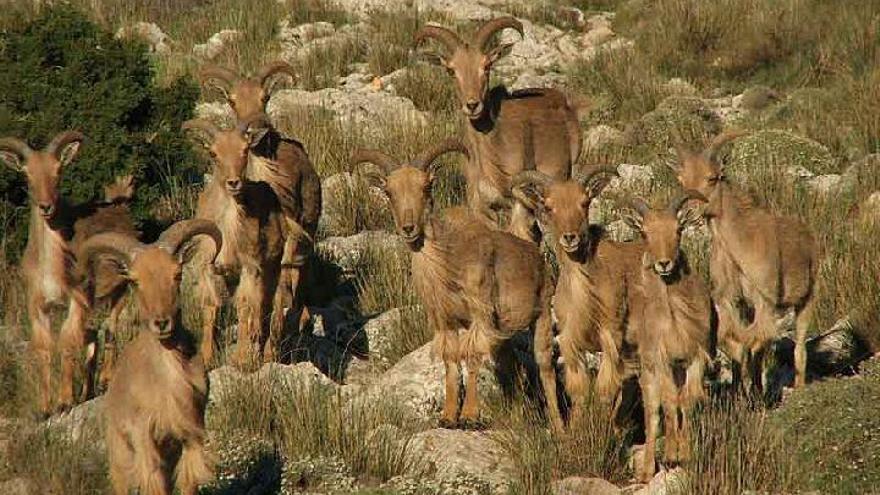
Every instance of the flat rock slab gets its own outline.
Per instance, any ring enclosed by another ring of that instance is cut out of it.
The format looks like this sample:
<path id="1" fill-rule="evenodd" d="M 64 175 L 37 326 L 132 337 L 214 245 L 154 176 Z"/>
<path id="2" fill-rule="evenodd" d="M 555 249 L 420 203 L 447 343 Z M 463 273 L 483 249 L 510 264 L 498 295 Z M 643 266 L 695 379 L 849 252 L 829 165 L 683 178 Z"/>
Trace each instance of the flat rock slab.
<path id="1" fill-rule="evenodd" d="M 617 486 L 601 478 L 592 478 L 570 477 L 553 483 L 553 489 L 552 493 L 555 495 L 618 495 L 622 492 Z"/>

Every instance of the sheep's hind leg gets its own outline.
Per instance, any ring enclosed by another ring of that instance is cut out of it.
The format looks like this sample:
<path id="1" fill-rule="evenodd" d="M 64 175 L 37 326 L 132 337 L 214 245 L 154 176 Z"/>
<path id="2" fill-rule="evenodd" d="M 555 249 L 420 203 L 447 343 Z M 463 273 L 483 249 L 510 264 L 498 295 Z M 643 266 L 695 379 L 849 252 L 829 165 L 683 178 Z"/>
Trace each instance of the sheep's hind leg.
<path id="1" fill-rule="evenodd" d="M 656 440 L 659 428 L 660 420 L 660 400 L 656 377 L 652 372 L 645 370 L 640 377 L 640 383 L 642 391 L 644 406 L 645 429 L 646 441 L 644 448 L 641 465 L 637 466 L 637 479 L 642 482 L 648 482 L 654 477 L 656 460 L 655 456 L 656 448 Z"/>
<path id="2" fill-rule="evenodd" d="M 435 348 L 444 361 L 445 371 L 445 397 L 443 411 L 438 425 L 443 428 L 451 428 L 457 425 L 459 412 L 460 362 L 458 336 L 457 332 L 453 330 L 440 331 L 435 337 Z"/>
<path id="3" fill-rule="evenodd" d="M 807 352 L 806 349 L 806 335 L 810 325 L 813 320 L 813 311 L 814 303 L 812 299 L 796 314 L 796 328 L 794 357 L 796 373 L 795 386 L 797 388 L 803 387 L 806 383 Z"/>

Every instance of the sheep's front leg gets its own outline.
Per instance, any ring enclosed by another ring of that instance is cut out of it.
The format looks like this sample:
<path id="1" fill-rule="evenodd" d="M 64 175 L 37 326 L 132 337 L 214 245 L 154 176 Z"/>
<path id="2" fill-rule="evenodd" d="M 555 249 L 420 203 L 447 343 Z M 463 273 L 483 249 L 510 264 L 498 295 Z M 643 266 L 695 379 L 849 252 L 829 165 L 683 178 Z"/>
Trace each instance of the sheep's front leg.
<path id="1" fill-rule="evenodd" d="M 31 349 L 34 357 L 39 379 L 39 405 L 40 413 L 46 417 L 50 415 L 52 406 L 51 393 L 51 362 L 53 343 L 49 316 L 41 302 L 33 301 L 29 305 L 29 316 L 32 330 L 31 341 Z"/>
<path id="2" fill-rule="evenodd" d="M 564 330 L 558 337 L 561 358 L 564 368 L 564 387 L 571 403 L 569 418 L 569 423 L 577 423 L 582 416 L 583 404 L 592 387 L 592 376 L 585 370 L 580 358 L 579 351 Z"/>
<path id="3" fill-rule="evenodd" d="M 806 382 L 807 352 L 806 351 L 806 335 L 813 318 L 814 299 L 812 299 L 796 314 L 796 328 L 794 357 L 796 373 L 795 386 L 797 388 L 803 387 Z"/>
<path id="4" fill-rule="evenodd" d="M 203 442 L 199 439 L 185 443 L 176 470 L 176 483 L 181 495 L 197 495 L 199 485 L 207 483 L 213 479 L 213 474 L 210 462 L 206 456 L 205 449 Z"/>
<path id="5" fill-rule="evenodd" d="M 261 316 L 263 312 L 263 285 L 258 274 L 254 268 L 244 267 L 241 273 L 239 284 L 236 293 L 236 305 L 238 325 L 238 333 L 236 357 L 235 362 L 240 369 L 250 369 L 259 362 L 260 354 L 267 339 L 268 335 L 263 335 Z"/>
<path id="6" fill-rule="evenodd" d="M 664 458 L 667 463 L 672 464 L 679 464 L 680 432 L 681 420 L 679 402 L 679 391 L 673 375 L 673 370 L 668 367 L 668 365 L 664 365 L 663 370 L 658 373 L 655 381 L 659 386 L 660 399 L 664 418 Z"/>
<path id="7" fill-rule="evenodd" d="M 440 355 L 444 363 L 445 371 L 444 377 L 445 391 L 444 408 L 438 425 L 443 428 L 452 428 L 458 423 L 459 405 L 460 370 L 459 338 L 457 330 L 443 329 L 438 329 L 435 334 L 434 344 L 435 352 Z"/>
<path id="8" fill-rule="evenodd" d="M 106 442 L 109 464 L 109 471 L 112 489 L 115 495 L 128 495 L 130 491 L 134 486 L 131 476 L 133 470 L 132 461 L 134 457 L 134 452 L 124 435 L 113 425 L 108 425 L 106 436 Z"/>
<path id="9" fill-rule="evenodd" d="M 86 344 L 85 322 L 87 317 L 87 308 L 77 298 L 72 297 L 69 306 L 67 317 L 61 328 L 60 337 L 61 359 L 61 375 L 59 397 L 59 409 L 66 410 L 73 406 L 75 394 L 74 386 L 74 379 L 75 369 L 80 358 L 81 351 Z M 86 370 L 91 368 L 90 361 L 96 357 L 92 348 L 86 359 Z M 85 377 L 87 381 L 92 377 Z"/>
<path id="10" fill-rule="evenodd" d="M 642 482 L 648 483 L 654 476 L 656 460 L 655 454 L 656 448 L 656 440 L 660 423 L 660 406 L 659 387 L 656 374 L 644 368 L 639 380 L 643 396 L 645 429 L 646 440 L 641 463 L 637 468 L 637 479 Z"/>
<path id="11" fill-rule="evenodd" d="M 680 392 L 679 401 L 681 413 L 681 424 L 679 446 L 679 458 L 681 462 L 686 462 L 690 460 L 691 456 L 691 444 L 692 440 L 691 429 L 691 416 L 694 406 L 703 400 L 705 396 L 705 392 L 703 386 L 703 377 L 705 372 L 706 362 L 702 359 L 695 359 L 687 369 L 685 385 Z"/>
<path id="12" fill-rule="evenodd" d="M 138 493 L 145 495 L 171 495 L 173 487 L 168 468 L 164 463 L 160 450 L 154 442 L 149 431 L 149 425 L 139 425 L 138 432 L 133 439 L 132 446 L 134 453 L 133 465 L 135 470 L 134 475 L 137 479 Z"/>

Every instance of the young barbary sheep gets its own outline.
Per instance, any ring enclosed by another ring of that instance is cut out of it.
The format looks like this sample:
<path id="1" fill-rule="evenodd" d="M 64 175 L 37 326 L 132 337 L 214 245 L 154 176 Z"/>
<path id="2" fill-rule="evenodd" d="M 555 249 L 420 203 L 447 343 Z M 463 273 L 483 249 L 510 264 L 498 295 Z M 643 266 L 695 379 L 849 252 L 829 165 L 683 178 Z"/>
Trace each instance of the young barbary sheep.
<path id="1" fill-rule="evenodd" d="M 580 174 L 570 180 L 558 181 L 538 171 L 523 171 L 513 179 L 513 192 L 518 201 L 535 214 L 556 251 L 560 266 L 553 306 L 557 318 L 558 342 L 565 371 L 565 388 L 573 404 L 572 417 L 580 415 L 580 406 L 590 387 L 590 379 L 581 358 L 583 351 L 602 352 L 596 383 L 596 391 L 605 401 L 616 403 L 625 372 L 637 368 L 636 323 L 631 309 L 637 305 L 643 247 L 642 243 L 619 243 L 606 240 L 589 223 L 588 213 L 591 202 L 608 183 L 608 177 L 617 174 L 612 167 L 598 167 L 585 174 Z"/>
<path id="2" fill-rule="evenodd" d="M 513 17 L 501 17 L 487 21 L 476 32 L 471 40 L 465 41 L 449 29 L 437 26 L 424 26 L 415 34 L 416 45 L 429 38 L 441 41 L 448 54 L 436 58 L 454 77 L 465 120 L 465 135 L 470 155 L 465 171 L 468 188 L 468 205 L 480 213 L 492 217 L 492 210 L 511 208 L 510 232 L 524 239 L 534 240 L 534 219 L 523 205 L 511 201 L 510 180 L 520 171 L 529 169 L 528 163 L 536 163 L 538 170 L 557 180 L 569 179 L 581 153 L 581 138 L 577 113 L 565 95 L 554 89 L 527 89 L 510 93 L 502 86 L 489 89 L 489 76 L 492 65 L 512 50 L 512 44 L 503 44 L 490 49 L 494 35 L 509 27 L 523 35 L 523 25 Z M 521 138 L 527 124 L 534 129 L 534 146 L 530 153 L 526 150 Z"/>
<path id="3" fill-rule="evenodd" d="M 678 147 L 680 163 L 673 166 L 683 188 L 695 190 L 707 198 L 705 213 L 712 236 L 710 268 L 714 299 L 718 307 L 719 319 L 719 342 L 725 352 L 737 363 L 747 365 L 753 386 L 763 390 L 764 360 L 770 343 L 780 331 L 778 321 L 790 311 L 794 312 L 796 320 L 795 352 L 796 386 L 804 386 L 806 378 L 806 332 L 812 320 L 818 246 L 812 234 L 803 222 L 793 217 L 776 215 L 756 205 L 751 198 L 728 181 L 722 164 L 718 163 L 716 156 L 720 146 L 743 134 L 739 132 L 725 132 L 716 137 L 702 154 Z M 745 305 L 754 309 L 754 318 L 750 323 L 743 321 L 741 308 Z"/>
<path id="4" fill-rule="evenodd" d="M 107 448 L 110 464 L 110 475 L 114 493 L 123 495 L 133 488 L 146 495 L 170 495 L 175 484 L 183 495 L 196 495 L 198 486 L 212 479 L 212 468 L 205 451 L 205 409 L 208 391 L 207 374 L 190 335 L 182 325 L 178 302 L 184 247 L 194 236 L 205 235 L 212 239 L 217 253 L 222 244 L 222 235 L 213 222 L 201 219 L 180 221 L 165 231 L 154 244 L 144 245 L 134 237 L 117 233 L 98 234 L 85 242 L 80 250 L 80 262 L 84 271 L 89 271 L 93 261 L 100 255 L 112 259 L 133 285 L 142 329 L 138 336 L 126 346 L 104 400 Z"/>
<path id="5" fill-rule="evenodd" d="M 276 196 L 266 183 L 247 180 L 245 173 L 251 141 L 255 135 L 249 131 L 251 124 L 266 116 L 260 115 L 229 130 L 221 130 L 206 120 L 192 120 L 184 123 L 183 128 L 195 131 L 207 139 L 204 143 L 213 157 L 213 177 L 199 196 L 196 217 L 214 221 L 222 233 L 225 243 L 215 259 L 198 252 L 196 262 L 198 278 L 196 285 L 196 293 L 202 312 L 202 332 L 201 354 L 207 365 L 212 362 L 215 343 L 214 337 L 217 314 L 225 296 L 228 285 L 237 277 L 238 285 L 235 293 L 238 327 L 236 363 L 241 367 L 253 365 L 262 356 L 269 357 L 272 353 L 263 354 L 269 335 L 269 328 L 281 328 L 283 316 L 281 305 L 272 303 L 276 297 L 283 249 L 283 218 Z M 201 251 L 210 248 L 202 243 Z"/>
<path id="6" fill-rule="evenodd" d="M 641 316 L 637 341 L 640 364 L 640 381 L 645 418 L 646 440 L 643 460 L 638 477 L 646 482 L 653 478 L 655 465 L 655 444 L 659 426 L 661 404 L 665 422 L 665 460 L 670 463 L 682 462 L 689 457 L 689 413 L 695 403 L 704 398 L 703 381 L 704 370 L 714 357 L 714 336 L 716 321 L 710 294 L 700 275 L 692 271 L 680 246 L 681 232 L 684 227 L 700 220 L 694 209 L 682 209 L 689 200 L 700 198 L 699 193 L 688 192 L 672 200 L 667 209 L 652 209 L 640 198 L 633 199 L 633 207 L 637 214 L 625 217 L 628 224 L 642 234 L 645 244 L 641 274 L 641 281 L 644 298 L 640 306 Z M 683 384 L 676 378 L 682 374 Z"/>
<path id="7" fill-rule="evenodd" d="M 252 139 L 247 174 L 249 180 L 268 183 L 280 201 L 285 220 L 285 245 L 281 283 L 289 288 L 290 304 L 297 312 L 302 305 L 303 295 L 302 281 L 306 276 L 309 254 L 312 248 L 322 208 L 321 186 L 320 179 L 302 144 L 295 140 L 284 137 L 264 118 L 260 137 Z M 246 78 L 226 68 L 214 66 L 205 67 L 200 73 L 203 85 L 220 89 L 229 104 L 235 112 L 238 122 L 245 122 L 264 112 L 269 99 L 278 86 L 280 74 L 295 77 L 295 72 L 289 64 L 280 61 L 266 65 L 254 77 Z M 267 352 L 271 352 L 278 343 L 274 342 Z"/>
<path id="8" fill-rule="evenodd" d="M 402 164 L 380 151 L 358 151 L 351 160 L 355 163 L 373 162 L 382 168 L 368 177 L 388 195 L 397 231 L 412 252 L 412 273 L 414 286 L 424 304 L 434 336 L 434 352 L 443 358 L 445 366 L 445 397 L 441 425 L 447 426 L 479 420 L 477 376 L 484 360 L 518 332 L 533 328 L 535 353 L 552 423 L 558 429 L 562 425 L 556 400 L 555 374 L 552 364 L 552 336 L 550 306 L 553 285 L 544 270 L 542 257 L 534 244 L 497 230 L 465 208 L 453 208 L 434 213 L 431 193 L 435 178 L 435 159 L 444 153 L 452 151 L 467 152 L 460 140 L 450 139 L 428 150 L 411 162 Z M 468 371 L 464 403 L 459 415 L 459 378 L 462 359 Z"/>
<path id="9" fill-rule="evenodd" d="M 136 234 L 125 203 L 131 196 L 131 189 L 113 187 L 107 190 L 111 201 L 74 205 L 62 198 L 59 189 L 62 171 L 76 156 L 84 136 L 75 130 L 57 134 L 42 150 L 34 150 L 27 143 L 15 138 L 0 138 L 0 158 L 13 169 L 24 173 L 27 177 L 31 206 L 28 242 L 22 257 L 21 266 L 25 281 L 32 335 L 31 344 L 39 375 L 39 409 L 44 416 L 52 412 L 51 375 L 52 352 L 55 344 L 51 329 L 50 312 L 52 308 L 67 305 L 67 316 L 61 327 L 58 344 L 61 356 L 61 374 L 57 400 L 59 409 L 66 409 L 74 403 L 74 374 L 77 362 L 84 347 L 86 351 L 85 361 L 84 396 L 90 396 L 96 358 L 95 345 L 85 327 L 94 297 L 108 300 L 114 314 L 122 308 L 121 279 L 111 271 L 101 271 L 94 291 L 86 290 L 80 286 L 75 267 L 77 245 L 87 236 L 100 231 L 119 231 Z"/>

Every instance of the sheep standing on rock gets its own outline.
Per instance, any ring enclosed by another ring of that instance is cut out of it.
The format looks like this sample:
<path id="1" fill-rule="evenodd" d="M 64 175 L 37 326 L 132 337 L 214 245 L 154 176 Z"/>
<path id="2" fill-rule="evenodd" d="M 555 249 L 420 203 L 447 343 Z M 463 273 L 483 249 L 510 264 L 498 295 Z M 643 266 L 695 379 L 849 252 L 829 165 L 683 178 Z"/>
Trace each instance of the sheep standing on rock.
<path id="1" fill-rule="evenodd" d="M 695 403 L 704 398 L 703 379 L 705 369 L 713 359 L 716 318 L 709 292 L 700 275 L 692 271 L 680 246 L 681 229 L 700 220 L 694 209 L 681 209 L 690 200 L 699 198 L 699 193 L 687 193 L 671 201 L 667 209 L 652 209 L 639 197 L 632 201 L 637 215 L 625 217 L 630 226 L 642 233 L 645 243 L 641 273 L 641 282 L 644 298 L 636 311 L 641 311 L 640 328 L 637 339 L 640 365 L 640 381 L 645 417 L 646 440 L 643 461 L 637 478 L 646 482 L 653 478 L 655 466 L 655 444 L 659 427 L 661 405 L 665 422 L 665 460 L 669 463 L 678 463 L 689 459 L 689 414 Z"/>
<path id="2" fill-rule="evenodd" d="M 21 262 L 27 292 L 28 310 L 32 333 L 31 342 L 39 376 L 39 411 L 48 416 L 53 410 L 51 388 L 51 361 L 55 344 L 51 329 L 50 312 L 53 307 L 67 305 L 67 314 L 58 336 L 61 358 L 61 374 L 57 400 L 59 409 L 65 410 L 75 402 L 74 375 L 80 355 L 85 347 L 84 397 L 92 396 L 93 375 L 97 358 L 95 344 L 86 330 L 86 324 L 95 298 L 109 301 L 112 316 L 121 312 L 124 291 L 118 290 L 121 280 L 113 270 L 102 270 L 91 290 L 81 287 L 75 268 L 77 245 L 90 235 L 103 231 L 118 231 L 136 234 L 126 203 L 131 197 L 130 181 L 124 178 L 119 181 L 124 187 L 111 186 L 107 191 L 110 201 L 92 202 L 75 206 L 60 196 L 59 187 L 63 170 L 76 156 L 84 136 L 75 130 L 57 134 L 42 150 L 34 150 L 26 143 L 16 138 L 0 138 L 0 158 L 13 169 L 26 174 L 31 204 L 31 213 L 27 244 Z"/>
<path id="3" fill-rule="evenodd" d="M 262 119 L 265 129 L 260 129 L 261 137 L 251 141 L 247 174 L 249 180 L 267 183 L 277 196 L 285 218 L 285 246 L 282 266 L 281 283 L 285 288 L 284 296 L 289 299 L 280 303 L 298 313 L 303 307 L 304 291 L 303 282 L 307 273 L 309 255 L 312 249 L 322 209 L 321 181 L 301 142 L 284 137 L 267 119 Z M 246 78 L 228 69 L 215 66 L 205 67 L 200 74 L 204 85 L 219 88 L 234 111 L 238 122 L 245 122 L 264 112 L 271 96 L 278 86 L 279 76 L 286 75 L 296 78 L 296 74 L 289 64 L 282 62 L 274 62 L 263 67 L 254 77 Z M 267 349 L 267 361 L 278 348 L 282 336 L 277 334 L 281 329 L 273 329 L 272 344 Z"/>
<path id="4" fill-rule="evenodd" d="M 245 175 L 250 145 L 258 136 L 251 132 L 251 125 L 266 117 L 261 114 L 229 130 L 221 130 L 206 120 L 194 120 L 184 123 L 183 128 L 196 131 L 206 139 L 205 144 L 212 156 L 214 176 L 199 196 L 196 217 L 212 220 L 223 234 L 224 244 L 216 258 L 204 253 L 211 248 L 203 244 L 198 255 L 196 292 L 202 312 L 202 332 L 201 354 L 207 365 L 213 361 L 216 319 L 228 286 L 238 280 L 235 294 L 238 325 L 236 364 L 241 367 L 252 367 L 262 357 L 273 358 L 272 353 L 263 354 L 269 337 L 269 328 L 281 328 L 283 316 L 281 304 L 273 304 L 278 295 L 278 286 L 283 247 L 283 220 L 280 206 L 274 192 L 266 183 L 248 180 Z"/>
<path id="5" fill-rule="evenodd" d="M 205 431 L 204 420 L 208 389 L 207 375 L 190 334 L 182 327 L 178 301 L 183 248 L 196 235 L 209 235 L 217 253 L 223 244 L 221 234 L 212 221 L 197 219 L 178 222 L 164 232 L 154 244 L 144 245 L 133 237 L 116 233 L 98 234 L 84 243 L 79 254 L 84 272 L 89 270 L 93 260 L 100 255 L 113 259 L 134 287 L 139 317 L 143 330 L 124 350 L 117 371 L 105 397 L 106 439 L 113 490 L 118 495 L 126 495 L 132 487 L 145 495 L 170 495 L 175 484 L 183 495 L 196 495 L 199 485 L 212 479 L 212 468 L 205 452 Z"/>
<path id="6" fill-rule="evenodd" d="M 739 136 L 741 132 L 725 132 L 716 137 L 704 152 L 697 153 L 678 147 L 680 163 L 673 166 L 679 181 L 684 188 L 697 191 L 707 199 L 705 213 L 712 236 L 710 269 L 713 286 L 713 296 L 719 312 L 719 345 L 738 364 L 746 364 L 753 387 L 764 390 L 764 362 L 770 343 L 780 333 L 779 323 L 790 310 L 795 314 L 796 326 L 794 359 L 796 371 L 795 386 L 805 385 L 807 360 L 806 333 L 812 320 L 816 272 L 818 268 L 818 246 L 808 227 L 798 218 L 777 215 L 757 206 L 749 196 L 728 181 L 723 167 L 715 158 L 722 145 Z M 754 315 L 750 322 L 743 319 L 743 306 L 753 310 Z"/>
<path id="7" fill-rule="evenodd" d="M 565 389 L 573 403 L 572 417 L 577 417 L 581 411 L 580 407 L 591 386 L 591 378 L 581 357 L 584 351 L 602 352 L 596 383 L 596 391 L 606 402 L 615 403 L 627 370 L 637 369 L 636 323 L 632 310 L 638 302 L 641 260 L 644 247 L 639 243 L 619 243 L 606 240 L 589 223 L 589 208 L 592 201 L 608 183 L 607 177 L 616 175 L 616 169 L 609 167 L 600 167 L 570 180 L 560 181 L 538 171 L 523 171 L 513 180 L 513 192 L 518 201 L 535 214 L 557 252 L 560 268 L 553 304 L 557 320 L 559 350 L 564 367 Z"/>
<path id="8" fill-rule="evenodd" d="M 386 154 L 376 151 L 358 151 L 353 158 L 353 163 L 372 162 L 381 167 L 380 173 L 368 176 L 388 195 L 397 231 L 412 252 L 412 273 L 415 289 L 424 304 L 434 336 L 434 349 L 445 363 L 445 397 L 441 425 L 448 426 L 479 420 L 477 377 L 484 360 L 518 332 L 533 328 L 535 353 L 552 423 L 558 429 L 562 425 L 556 398 L 555 371 L 552 365 L 552 336 L 550 306 L 552 286 L 539 252 L 534 244 L 497 230 L 465 208 L 453 208 L 434 213 L 431 192 L 435 177 L 435 159 L 448 151 L 467 151 L 459 140 L 447 140 L 407 164 L 401 164 Z M 459 412 L 460 365 L 464 361 L 468 373 L 463 406 Z"/>
<path id="9" fill-rule="evenodd" d="M 523 35 L 523 25 L 513 17 L 501 17 L 486 21 L 467 43 L 451 30 L 437 26 L 424 26 L 415 35 L 417 45 L 429 38 L 439 40 L 447 50 L 447 55 L 436 58 L 453 75 L 465 120 L 464 127 L 470 160 L 464 170 L 468 188 L 468 205 L 477 212 L 490 218 L 495 217 L 493 210 L 512 208 L 509 231 L 523 239 L 535 241 L 534 220 L 529 211 L 511 198 L 511 179 L 520 171 L 529 170 L 529 163 L 536 163 L 538 170 L 554 179 L 565 180 L 571 177 L 573 167 L 578 161 L 581 150 L 581 136 L 577 113 L 564 94 L 554 89 L 539 88 L 527 89 L 510 93 L 502 86 L 489 89 L 489 78 L 492 65 L 511 51 L 513 44 L 501 44 L 491 49 L 493 36 L 509 27 Z M 534 146 L 528 151 L 521 139 L 527 125 L 534 129 Z"/>

